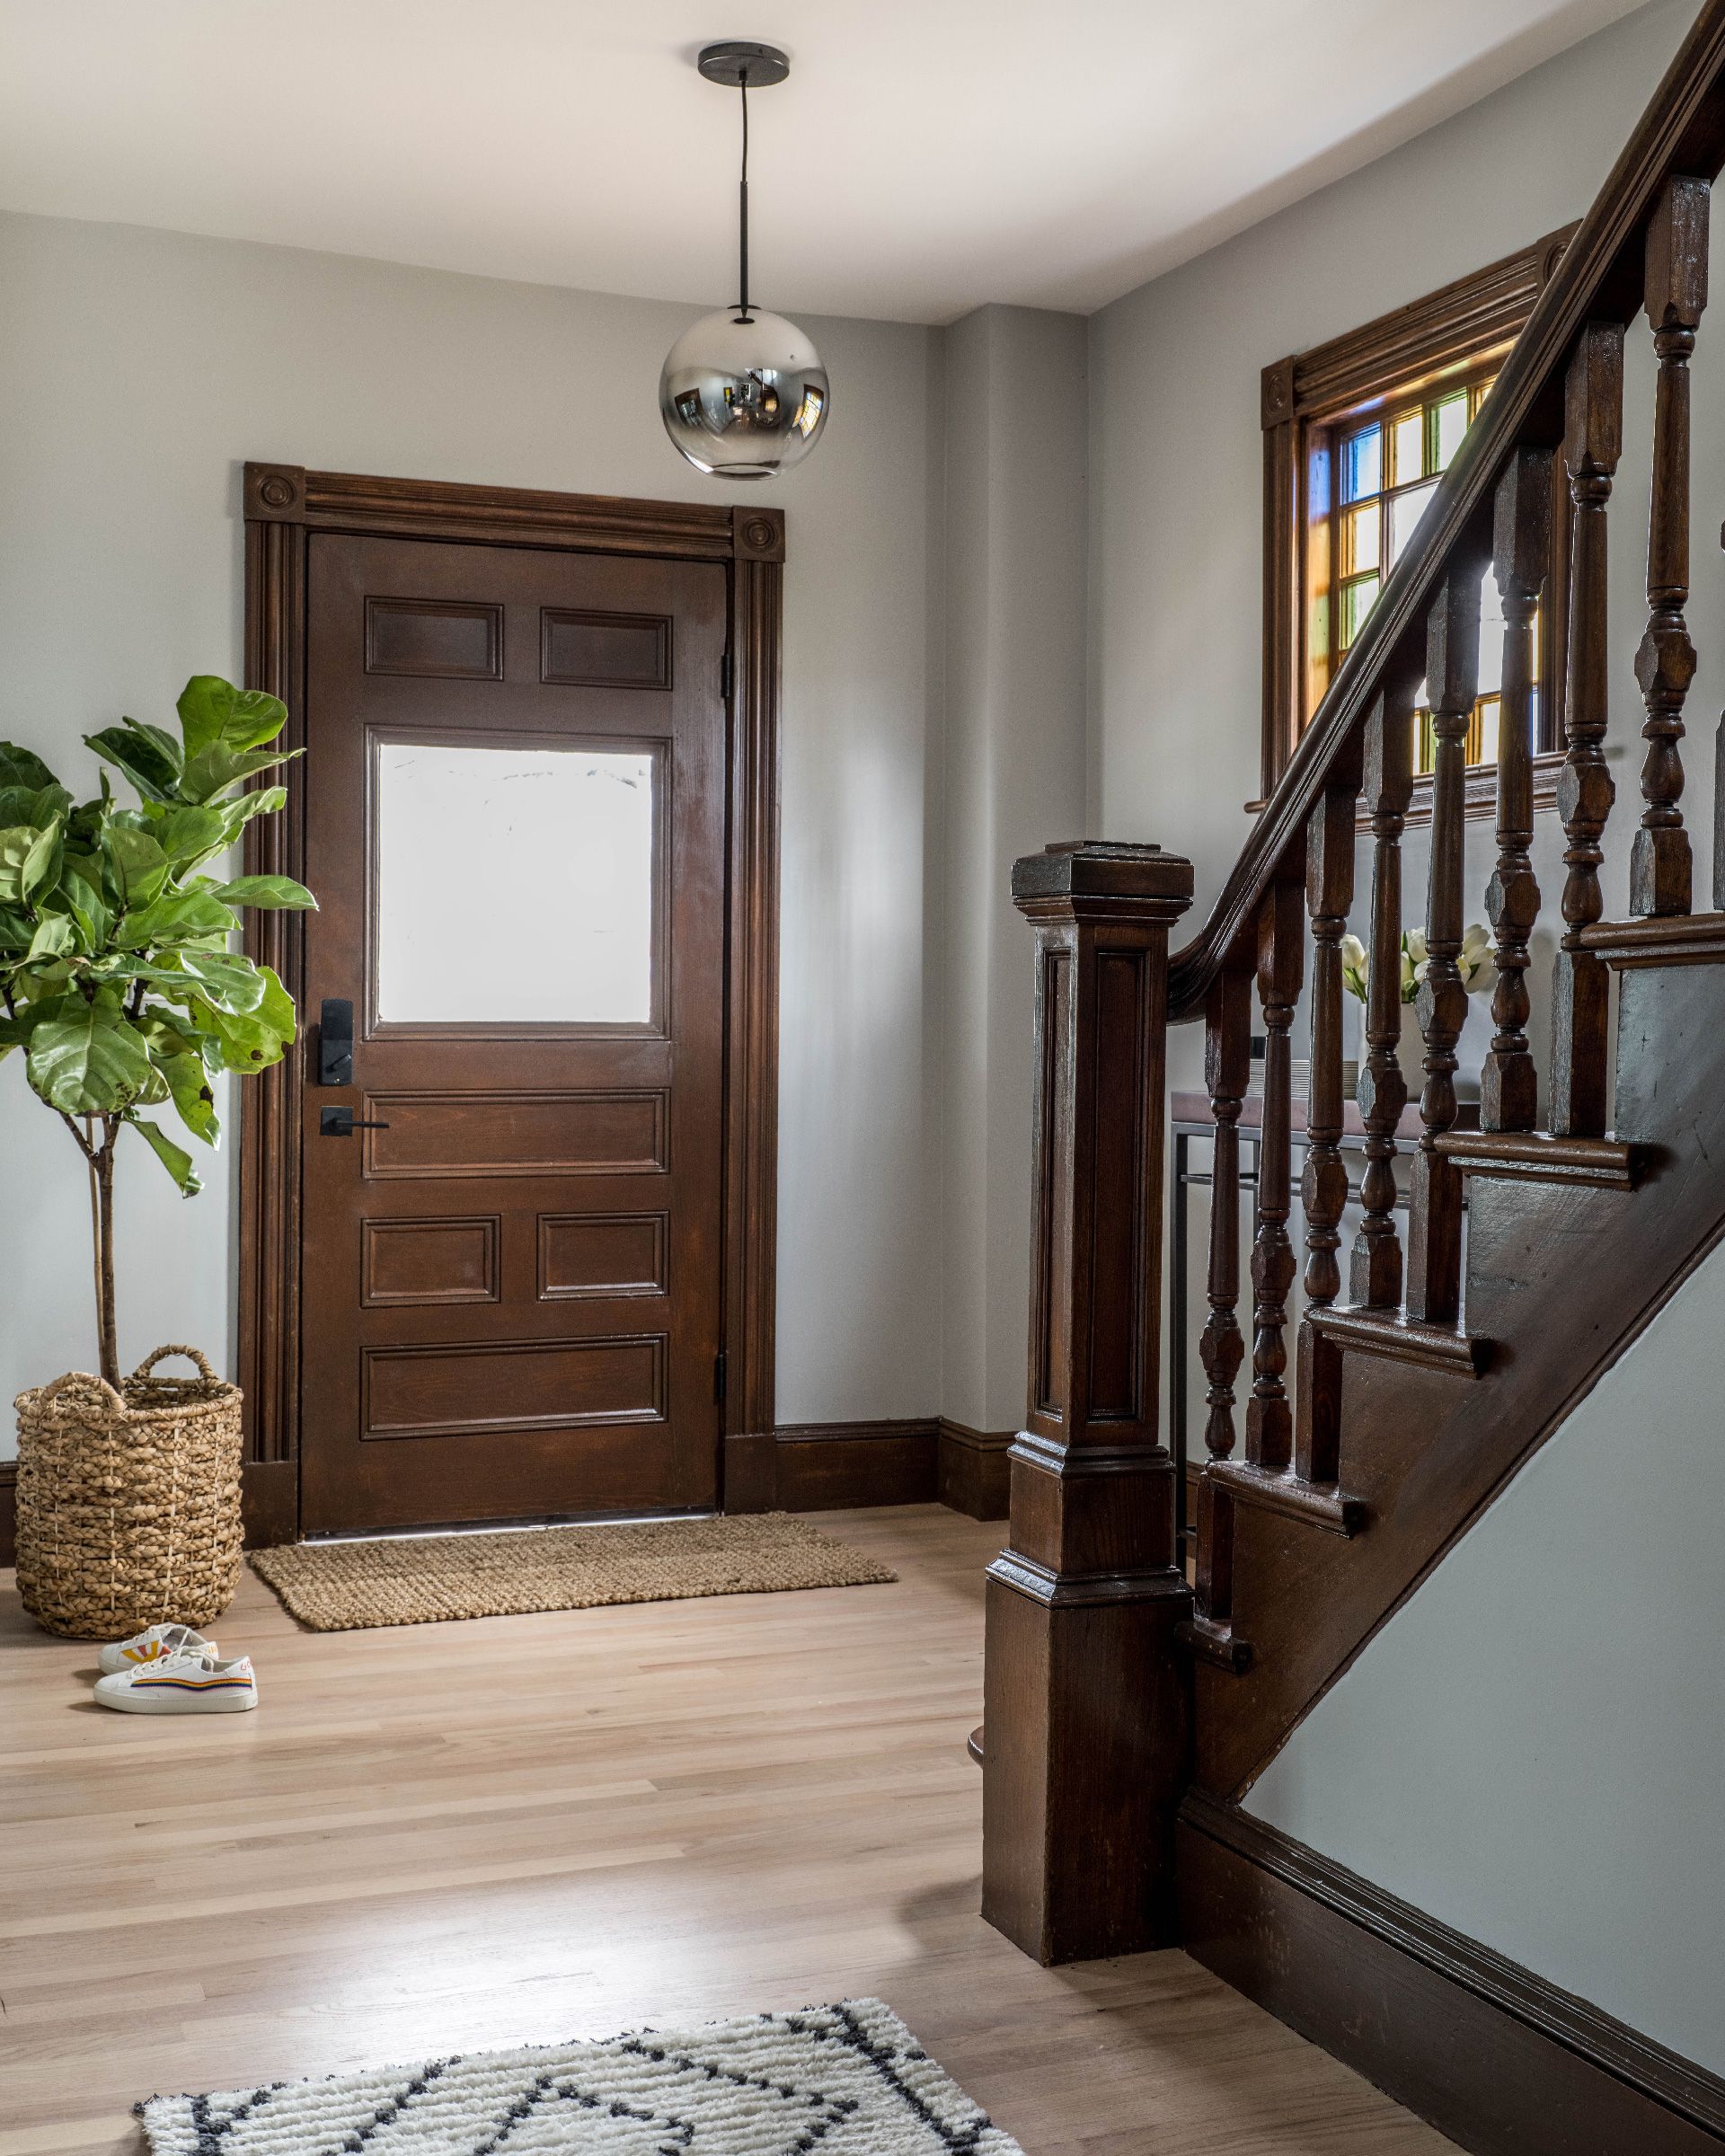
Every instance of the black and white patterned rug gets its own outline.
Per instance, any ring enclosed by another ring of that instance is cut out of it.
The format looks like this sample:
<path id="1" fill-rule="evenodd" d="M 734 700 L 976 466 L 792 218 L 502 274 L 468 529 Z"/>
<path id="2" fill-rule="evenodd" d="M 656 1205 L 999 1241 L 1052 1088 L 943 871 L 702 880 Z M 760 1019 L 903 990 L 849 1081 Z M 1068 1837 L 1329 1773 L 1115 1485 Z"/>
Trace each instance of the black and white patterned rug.
<path id="1" fill-rule="evenodd" d="M 470 2054 L 254 2089 L 155 2098 L 137 2107 L 153 2156 L 1022 2156 L 1015 2143 L 988 2121 L 880 2001 L 865 2000 L 670 2032 L 644 2031 L 605 2041 Z"/>

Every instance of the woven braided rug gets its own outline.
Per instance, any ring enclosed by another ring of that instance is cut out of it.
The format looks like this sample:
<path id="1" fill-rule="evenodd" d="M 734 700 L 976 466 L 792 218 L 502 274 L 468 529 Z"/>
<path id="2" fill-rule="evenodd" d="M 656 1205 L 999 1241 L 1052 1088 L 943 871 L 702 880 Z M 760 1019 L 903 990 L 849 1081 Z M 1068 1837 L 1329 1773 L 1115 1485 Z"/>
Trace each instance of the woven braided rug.
<path id="1" fill-rule="evenodd" d="M 686 2032 L 644 2032 L 600 2042 L 472 2054 L 332 2077 L 194 2096 L 159 2096 L 137 2107 L 154 2156 L 1022 2156 L 1017 2144 L 988 2121 L 880 2001 L 862 2000 L 798 2012 L 720 2022 Z"/>
<path id="2" fill-rule="evenodd" d="M 796 1517 L 777 1514 L 293 1545 L 254 1552 L 250 1562 L 295 1617 L 314 1630 L 341 1630 L 703 1596 L 890 1583 L 896 1574 Z"/>

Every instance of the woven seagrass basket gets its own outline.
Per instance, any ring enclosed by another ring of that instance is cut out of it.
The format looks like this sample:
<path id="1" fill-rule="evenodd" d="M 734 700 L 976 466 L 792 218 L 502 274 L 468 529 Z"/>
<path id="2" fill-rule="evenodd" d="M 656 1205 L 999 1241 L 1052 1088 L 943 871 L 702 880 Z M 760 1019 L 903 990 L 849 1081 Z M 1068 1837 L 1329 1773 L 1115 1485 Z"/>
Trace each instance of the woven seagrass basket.
<path id="1" fill-rule="evenodd" d="M 46 1630 L 68 1638 L 117 1641 L 154 1622 L 206 1625 L 226 1609 L 238 1584 L 243 1543 L 240 1503 L 242 1393 L 218 1378 L 197 1349 L 172 1345 L 154 1351 L 118 1392 L 102 1379 L 76 1372 L 17 1396 L 19 1449 L 16 1489 L 17 1582 L 23 1606 Z M 196 1379 L 154 1376 L 159 1360 L 184 1356 L 199 1368 Z"/>

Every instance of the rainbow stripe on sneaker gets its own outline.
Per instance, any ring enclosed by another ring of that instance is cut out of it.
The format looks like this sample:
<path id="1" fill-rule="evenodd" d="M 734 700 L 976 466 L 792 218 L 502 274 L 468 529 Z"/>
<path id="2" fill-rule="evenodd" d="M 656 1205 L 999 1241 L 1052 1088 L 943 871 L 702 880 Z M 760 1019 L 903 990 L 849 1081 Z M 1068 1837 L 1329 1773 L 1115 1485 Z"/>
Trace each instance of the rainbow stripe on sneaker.
<path id="1" fill-rule="evenodd" d="M 155 1675 L 141 1675 L 135 1679 L 132 1690 L 167 1688 L 188 1692 L 206 1692 L 226 1690 L 252 1691 L 252 1680 L 249 1677 L 234 1677 L 218 1676 L 199 1679 L 166 1674 Z"/>

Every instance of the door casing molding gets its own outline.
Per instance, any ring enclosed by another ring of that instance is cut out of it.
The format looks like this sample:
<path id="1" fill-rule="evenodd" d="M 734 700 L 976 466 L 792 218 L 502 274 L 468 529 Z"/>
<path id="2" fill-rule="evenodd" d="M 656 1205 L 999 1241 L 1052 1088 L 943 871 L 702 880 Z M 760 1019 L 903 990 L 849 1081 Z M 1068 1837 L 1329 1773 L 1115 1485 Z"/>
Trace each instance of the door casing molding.
<path id="1" fill-rule="evenodd" d="M 724 562 L 730 579 L 726 1000 L 721 1330 L 727 1383 L 721 1410 L 721 1504 L 726 1438 L 773 1431 L 774 1421 L 778 1021 L 778 789 L 784 517 L 780 509 L 751 505 L 661 502 L 316 472 L 279 464 L 245 464 L 245 685 L 279 696 L 289 709 L 284 747 L 306 747 L 307 562 L 310 536 L 320 532 Z M 245 1396 L 248 1541 L 283 1541 L 297 1534 L 299 1430 L 299 1212 L 303 1056 L 294 1052 L 243 1088 L 240 1149 L 240 1379 Z M 304 791 L 290 784 L 286 811 L 246 826 L 245 870 L 302 876 L 305 844 Z M 304 1002 L 304 932 L 299 915 L 270 912 L 249 916 L 244 948 Z"/>

